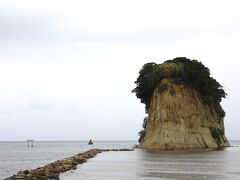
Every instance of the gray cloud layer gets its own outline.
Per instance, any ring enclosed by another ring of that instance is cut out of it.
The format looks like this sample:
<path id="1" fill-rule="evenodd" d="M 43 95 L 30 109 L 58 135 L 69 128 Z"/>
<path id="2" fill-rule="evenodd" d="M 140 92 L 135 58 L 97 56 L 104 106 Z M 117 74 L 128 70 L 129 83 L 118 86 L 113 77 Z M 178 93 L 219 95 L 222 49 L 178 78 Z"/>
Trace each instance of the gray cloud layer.
<path id="1" fill-rule="evenodd" d="M 240 31 L 238 1 L 231 0 L 227 2 L 214 0 L 210 1 L 157 1 L 153 0 L 147 1 L 125 0 L 116 2 L 108 0 L 98 1 L 53 1 L 9 0 L 0 2 L 0 100 L 0 125 L 3 129 L 0 133 L 0 140 L 23 140 L 31 138 L 38 140 L 84 140 L 90 138 L 102 140 L 125 139 L 137 139 L 137 133 L 141 128 L 142 120 L 145 115 L 143 106 L 131 92 L 140 67 L 145 63 L 151 61 L 159 62 L 179 56 L 184 56 L 200 60 L 209 67 L 213 76 L 225 86 L 229 94 L 228 99 L 222 102 L 227 114 L 226 119 L 226 132 L 230 139 L 239 139 L 238 104 L 239 98 L 239 87 L 233 80 L 240 76 L 238 68 Z"/>

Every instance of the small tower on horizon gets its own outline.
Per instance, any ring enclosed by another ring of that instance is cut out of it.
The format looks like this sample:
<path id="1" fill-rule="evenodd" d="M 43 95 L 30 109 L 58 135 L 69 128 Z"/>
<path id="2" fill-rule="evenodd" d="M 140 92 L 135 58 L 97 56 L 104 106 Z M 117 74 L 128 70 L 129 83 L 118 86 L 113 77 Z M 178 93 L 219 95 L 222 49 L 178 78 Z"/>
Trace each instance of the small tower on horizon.
<path id="1" fill-rule="evenodd" d="M 34 141 L 35 140 L 27 140 L 27 147 L 33 147 Z"/>

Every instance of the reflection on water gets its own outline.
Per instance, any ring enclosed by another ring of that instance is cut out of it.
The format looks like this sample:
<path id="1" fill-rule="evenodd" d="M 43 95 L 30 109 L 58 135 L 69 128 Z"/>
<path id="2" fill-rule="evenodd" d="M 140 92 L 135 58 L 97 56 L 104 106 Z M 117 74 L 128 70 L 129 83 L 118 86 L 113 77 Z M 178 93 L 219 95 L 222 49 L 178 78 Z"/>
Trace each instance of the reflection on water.
<path id="1" fill-rule="evenodd" d="M 92 159 L 90 159 L 88 163 L 83 164 L 78 167 L 76 171 L 69 172 L 62 174 L 60 179 L 65 180 L 85 179 L 90 180 L 121 180 L 132 180 L 137 179 L 144 180 L 167 179 L 190 180 L 194 179 L 213 180 L 240 179 L 240 147 L 230 147 L 220 151 L 209 151 L 187 152 L 174 152 L 169 153 L 151 152 L 138 149 L 133 152 L 105 152 Z M 239 142 L 232 142 L 233 145 L 239 145 Z"/>
<path id="2" fill-rule="evenodd" d="M 227 158 L 230 154 L 225 152 L 225 150 L 223 151 L 199 152 L 194 152 L 170 154 L 155 154 L 147 152 L 141 153 L 141 165 L 145 169 L 144 173 L 140 173 L 139 176 L 144 178 L 149 177 L 161 178 L 180 179 L 222 179 L 227 179 L 228 177 L 232 177 L 232 175 L 229 176 L 229 170 L 232 170 L 233 173 L 238 171 L 239 169 L 234 170 L 235 167 L 233 161 Z"/>

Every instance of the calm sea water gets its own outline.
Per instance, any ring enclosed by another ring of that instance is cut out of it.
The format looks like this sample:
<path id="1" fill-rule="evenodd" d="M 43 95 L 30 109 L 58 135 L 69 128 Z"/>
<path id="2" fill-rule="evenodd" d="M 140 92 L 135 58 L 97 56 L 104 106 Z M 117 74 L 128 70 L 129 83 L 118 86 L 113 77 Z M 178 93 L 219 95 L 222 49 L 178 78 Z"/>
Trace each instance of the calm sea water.
<path id="1" fill-rule="evenodd" d="M 105 152 L 97 155 L 95 158 L 89 159 L 87 163 L 78 166 L 77 170 L 65 173 L 60 176 L 60 180 L 74 180 L 78 179 L 95 180 L 135 180 L 176 179 L 184 180 L 201 179 L 205 180 L 228 179 L 240 179 L 240 141 L 231 141 L 231 145 L 236 147 L 230 147 L 220 151 L 176 152 L 167 153 L 153 152 L 137 149 L 132 152 Z M 7 177 L 21 170 L 35 168 L 46 164 L 58 159 L 60 159 L 94 148 L 120 148 L 125 147 L 130 148 L 137 142 L 129 141 L 114 142 L 97 142 L 92 146 L 87 145 L 87 142 L 35 142 L 35 148 L 26 148 L 26 142 L 0 142 L 0 179 Z"/>
<path id="2" fill-rule="evenodd" d="M 0 179 L 3 179 L 12 175 L 22 170 L 31 169 L 39 167 L 60 159 L 71 156 L 90 149 L 97 148 L 130 148 L 137 142 L 131 141 L 111 141 L 103 142 L 105 141 L 94 142 L 94 145 L 88 145 L 88 142 L 78 142 L 76 141 L 72 142 L 66 141 L 68 142 L 34 142 L 34 148 L 28 147 L 26 142 L 0 142 Z"/>

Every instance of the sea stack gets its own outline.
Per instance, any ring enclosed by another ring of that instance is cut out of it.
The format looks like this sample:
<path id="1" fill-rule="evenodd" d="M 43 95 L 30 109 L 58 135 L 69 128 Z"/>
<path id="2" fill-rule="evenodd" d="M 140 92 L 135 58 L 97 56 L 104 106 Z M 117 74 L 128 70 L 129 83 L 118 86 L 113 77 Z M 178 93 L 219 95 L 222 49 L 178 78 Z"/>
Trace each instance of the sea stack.
<path id="1" fill-rule="evenodd" d="M 140 137 L 139 139 L 140 147 L 153 150 L 176 150 L 199 149 L 226 147 L 230 145 L 224 133 L 224 119 L 225 113 L 220 105 L 221 99 L 226 97 L 226 94 L 221 85 L 214 79 L 210 75 L 209 69 L 200 62 L 196 60 L 191 60 L 184 57 L 181 57 L 166 61 L 162 64 L 150 63 L 145 64 L 139 72 L 139 76 L 136 82 L 136 87 L 133 91 L 136 95 L 145 104 L 147 116 L 144 120 L 143 129 L 139 133 Z"/>

